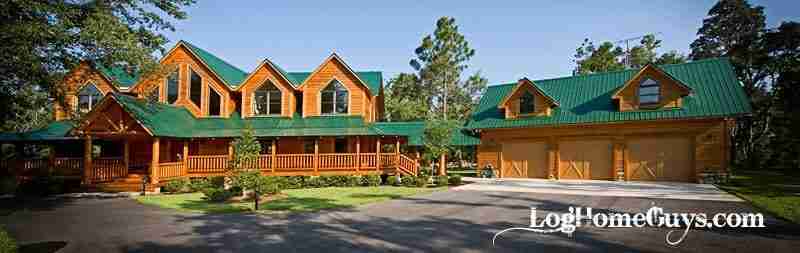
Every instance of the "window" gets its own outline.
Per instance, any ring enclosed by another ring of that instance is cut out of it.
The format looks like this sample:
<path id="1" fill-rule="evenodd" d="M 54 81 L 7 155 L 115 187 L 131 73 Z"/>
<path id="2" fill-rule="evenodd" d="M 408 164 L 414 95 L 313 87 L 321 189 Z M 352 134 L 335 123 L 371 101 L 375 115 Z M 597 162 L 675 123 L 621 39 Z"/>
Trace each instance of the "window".
<path id="1" fill-rule="evenodd" d="M 346 114 L 348 110 L 348 92 L 344 86 L 337 80 L 333 80 L 326 88 L 322 90 L 321 95 L 321 108 L 322 114 Z"/>
<path id="2" fill-rule="evenodd" d="M 334 142 L 334 152 L 337 153 L 347 153 L 347 139 L 343 138 L 336 138 Z"/>
<path id="3" fill-rule="evenodd" d="M 258 141 L 261 147 L 259 154 L 271 154 L 272 150 L 272 140 L 260 140 Z M 277 143 L 276 144 L 277 146 Z"/>
<path id="4" fill-rule="evenodd" d="M 311 153 L 311 154 L 315 153 L 315 140 L 313 139 L 306 139 L 303 143 L 303 145 L 304 153 L 308 154 Z"/>
<path id="5" fill-rule="evenodd" d="M 526 114 L 533 113 L 535 108 L 534 99 L 534 95 L 529 92 L 525 92 L 520 96 L 519 107 L 520 114 Z"/>
<path id="6" fill-rule="evenodd" d="M 202 94 L 201 95 L 202 87 L 202 78 L 194 71 L 190 69 L 190 99 L 193 103 L 199 107 L 200 107 Z"/>
<path id="7" fill-rule="evenodd" d="M 211 88 L 209 88 L 209 116 L 220 116 L 221 114 L 221 106 L 222 108 L 221 101 L 221 95 Z"/>
<path id="8" fill-rule="evenodd" d="M 266 81 L 264 84 L 255 91 L 253 101 L 254 105 L 253 106 L 255 115 L 281 115 L 281 91 L 273 85 L 270 81 Z"/>
<path id="9" fill-rule="evenodd" d="M 86 113 L 90 111 L 95 106 L 96 106 L 101 99 L 102 95 L 95 85 L 94 83 L 89 83 L 79 91 L 78 96 L 78 111 L 82 113 Z"/>
<path id="10" fill-rule="evenodd" d="M 659 102 L 660 91 L 660 87 L 658 83 L 654 80 L 648 78 L 642 82 L 640 84 L 638 92 L 639 104 L 654 104 Z"/>
<path id="11" fill-rule="evenodd" d="M 179 81 L 178 71 L 175 71 L 168 76 L 167 81 L 167 101 L 170 105 L 171 104 L 176 102 L 178 98 L 178 79 Z"/>

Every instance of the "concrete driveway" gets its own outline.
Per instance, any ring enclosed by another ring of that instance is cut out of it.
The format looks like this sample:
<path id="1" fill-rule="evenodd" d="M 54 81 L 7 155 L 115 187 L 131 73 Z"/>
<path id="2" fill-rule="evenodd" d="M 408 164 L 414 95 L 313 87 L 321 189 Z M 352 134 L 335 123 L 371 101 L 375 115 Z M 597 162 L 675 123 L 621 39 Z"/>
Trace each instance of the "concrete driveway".
<path id="1" fill-rule="evenodd" d="M 528 232 L 512 232 L 501 235 L 496 245 L 491 244 L 493 235 L 503 229 L 530 225 L 530 207 L 535 207 L 542 212 L 564 213 L 569 206 L 593 207 L 599 212 L 639 212 L 655 204 L 672 212 L 757 212 L 744 202 L 573 195 L 527 192 L 448 190 L 362 206 L 357 208 L 313 213 L 264 215 L 248 214 L 205 215 L 201 214 L 184 214 L 139 204 L 129 199 L 42 201 L 14 203 L 22 207 L 12 213 L 0 215 L 0 222 L 23 246 L 52 246 L 63 252 L 361 252 L 640 252 L 793 252 L 800 247 L 800 227 L 769 217 L 766 222 L 768 228 L 729 229 L 692 229 L 683 243 L 676 247 L 667 246 L 664 238 L 669 229 L 648 227 L 640 228 L 610 228 L 580 227 L 571 238 L 561 233 L 543 234 Z"/>
<path id="2" fill-rule="evenodd" d="M 541 193 L 598 196 L 627 197 L 694 200 L 727 201 L 739 202 L 744 200 L 719 189 L 712 185 L 674 182 L 634 182 L 590 180 L 558 180 L 536 179 L 499 179 L 465 178 L 465 180 L 474 183 L 456 188 L 460 190 L 493 191 Z"/>

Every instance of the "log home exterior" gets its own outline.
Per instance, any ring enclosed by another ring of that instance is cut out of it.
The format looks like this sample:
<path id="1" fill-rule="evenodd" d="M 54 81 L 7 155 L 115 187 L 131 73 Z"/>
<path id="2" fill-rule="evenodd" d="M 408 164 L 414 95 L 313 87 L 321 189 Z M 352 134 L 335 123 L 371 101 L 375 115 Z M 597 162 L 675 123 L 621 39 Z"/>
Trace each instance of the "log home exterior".
<path id="1" fill-rule="evenodd" d="M 726 172 L 729 164 L 730 132 L 736 118 L 751 112 L 750 105 L 727 59 L 710 59 L 681 64 L 660 66 L 648 65 L 638 70 L 629 70 L 533 81 L 523 79 L 515 83 L 490 86 L 481 99 L 478 107 L 466 127 L 481 137 L 477 151 L 479 168 L 491 166 L 500 177 L 515 178 L 694 181 L 700 172 Z"/>
<path id="2" fill-rule="evenodd" d="M 267 58 L 250 73 L 244 72 L 207 51 L 181 40 L 160 61 L 161 69 L 147 76 L 139 76 L 85 62 L 69 73 L 59 89 L 64 95 L 66 107 L 56 106 L 54 114 L 56 121 L 44 129 L 22 134 L 2 134 L 0 141 L 8 143 L 34 143 L 50 145 L 50 158 L 6 162 L 0 165 L 13 168 L 19 175 L 31 170 L 48 168 L 57 173 L 79 177 L 86 186 L 105 191 L 133 191 L 140 189 L 142 178 L 148 176 L 151 189 L 169 180 L 186 177 L 199 177 L 223 174 L 234 151 L 231 143 L 247 125 L 251 127 L 263 148 L 257 160 L 246 166 L 268 175 L 303 175 L 418 174 L 418 155 L 401 154 L 401 146 L 408 152 L 420 146 L 423 122 L 392 123 L 383 121 L 383 83 L 381 71 L 354 71 L 336 53 L 329 56 L 316 69 L 306 72 L 287 72 Z M 78 119 L 74 118 L 77 112 L 86 114 Z"/>

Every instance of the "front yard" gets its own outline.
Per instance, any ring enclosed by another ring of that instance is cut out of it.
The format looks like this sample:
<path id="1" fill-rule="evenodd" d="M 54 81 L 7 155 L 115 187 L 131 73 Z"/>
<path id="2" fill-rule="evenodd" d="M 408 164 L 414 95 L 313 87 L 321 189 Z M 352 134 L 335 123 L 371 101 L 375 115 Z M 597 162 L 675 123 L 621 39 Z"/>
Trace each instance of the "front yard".
<path id="1" fill-rule="evenodd" d="M 409 196 L 446 189 L 447 187 L 426 188 L 381 186 L 376 187 L 336 187 L 314 188 L 282 190 L 283 197 L 260 204 L 259 210 L 272 211 L 306 212 L 327 209 L 352 208 L 359 205 Z M 203 193 L 188 193 L 186 194 L 175 194 L 153 195 L 136 197 L 137 201 L 144 204 L 190 212 L 209 213 L 227 213 L 252 211 L 253 201 L 239 202 L 215 203 L 205 200 Z"/>
<path id="2" fill-rule="evenodd" d="M 740 172 L 736 172 L 729 183 L 719 187 L 735 194 L 749 201 L 756 207 L 772 214 L 778 216 L 796 223 L 800 223 L 800 174 L 796 173 L 793 174 L 770 171 L 744 171 Z"/>

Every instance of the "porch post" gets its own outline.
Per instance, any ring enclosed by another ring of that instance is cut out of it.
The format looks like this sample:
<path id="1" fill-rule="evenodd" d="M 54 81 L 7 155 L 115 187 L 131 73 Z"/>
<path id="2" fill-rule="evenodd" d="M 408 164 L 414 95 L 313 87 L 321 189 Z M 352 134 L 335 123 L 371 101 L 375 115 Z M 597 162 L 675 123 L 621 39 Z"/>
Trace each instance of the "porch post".
<path id="1" fill-rule="evenodd" d="M 53 144 L 47 146 L 49 151 L 48 154 L 48 174 L 52 174 L 54 172 L 52 171 L 55 167 L 55 161 L 56 157 L 55 150 L 55 145 L 51 145 Z M 2 145 L 1 143 L 0 146 Z"/>
<path id="2" fill-rule="evenodd" d="M 440 158 L 439 175 L 446 175 L 446 154 L 442 153 L 444 154 L 441 154 Z"/>
<path id="3" fill-rule="evenodd" d="M 183 147 L 182 164 L 183 162 L 182 171 L 182 175 L 188 175 L 188 160 L 189 146 L 189 142 L 188 140 L 184 140 L 183 143 Z"/>
<path id="4" fill-rule="evenodd" d="M 152 140 L 152 151 L 150 171 L 149 172 L 152 185 L 153 184 L 158 184 L 159 181 L 157 172 L 159 164 L 160 156 L 160 141 L 159 137 L 154 137 Z"/>
<path id="5" fill-rule="evenodd" d="M 379 136 L 377 137 L 376 148 L 376 171 L 380 171 L 381 167 L 380 161 L 381 143 L 381 137 Z"/>
<path id="6" fill-rule="evenodd" d="M 123 148 L 123 164 L 126 172 L 127 171 L 128 171 L 130 164 L 130 144 L 128 139 L 124 139 Z"/>
<path id="7" fill-rule="evenodd" d="M 395 159 L 395 166 L 397 166 L 399 165 L 400 145 L 400 138 L 398 137 L 396 137 L 395 150 L 395 156 L 394 161 Z"/>
<path id="8" fill-rule="evenodd" d="M 356 158 L 355 156 L 356 162 L 356 172 L 358 173 L 360 169 L 361 165 L 360 160 L 360 136 L 356 136 Z"/>
<path id="9" fill-rule="evenodd" d="M 319 139 L 318 137 L 314 139 L 314 174 L 317 175 L 319 174 Z"/>
<path id="10" fill-rule="evenodd" d="M 271 163 L 270 161 L 271 169 L 274 176 L 276 169 L 276 161 L 277 163 L 276 156 L 276 139 L 272 139 L 271 144 Z"/>
<path id="11" fill-rule="evenodd" d="M 93 172 L 92 155 L 92 136 L 87 135 L 84 141 L 84 171 L 82 179 L 83 184 L 87 185 L 91 184 L 91 176 Z"/>

